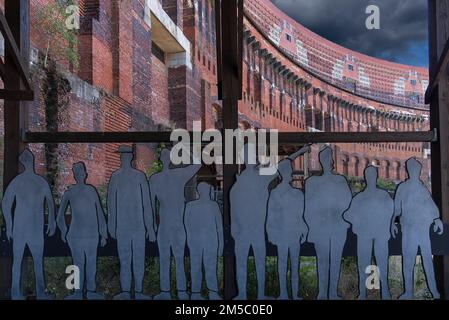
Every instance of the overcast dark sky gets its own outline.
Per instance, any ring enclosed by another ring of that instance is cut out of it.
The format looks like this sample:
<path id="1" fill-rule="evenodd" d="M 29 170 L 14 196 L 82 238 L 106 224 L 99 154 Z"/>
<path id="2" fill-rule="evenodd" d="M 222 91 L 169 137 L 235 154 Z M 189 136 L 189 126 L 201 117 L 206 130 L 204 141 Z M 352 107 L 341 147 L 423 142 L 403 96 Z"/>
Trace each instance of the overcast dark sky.
<path id="1" fill-rule="evenodd" d="M 272 0 L 276 5 L 290 16 L 311 30 L 332 41 L 349 48 L 369 55 L 396 62 L 426 67 L 428 66 L 428 57 L 427 6 L 427 0 Z M 373 4 L 380 8 L 380 30 L 367 30 L 365 23 L 368 16 L 365 12 L 367 6 Z"/>

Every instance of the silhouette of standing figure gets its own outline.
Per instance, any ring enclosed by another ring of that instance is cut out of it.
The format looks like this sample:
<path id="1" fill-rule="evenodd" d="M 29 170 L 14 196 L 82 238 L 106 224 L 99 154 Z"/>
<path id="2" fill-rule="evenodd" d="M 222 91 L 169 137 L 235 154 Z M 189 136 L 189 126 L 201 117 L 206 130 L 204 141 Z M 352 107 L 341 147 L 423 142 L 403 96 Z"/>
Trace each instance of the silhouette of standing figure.
<path id="1" fill-rule="evenodd" d="M 281 161 L 278 166 L 278 173 L 282 180 L 276 188 L 271 191 L 268 203 L 268 207 L 266 228 L 269 241 L 277 246 L 278 256 L 278 269 L 280 288 L 280 294 L 279 299 L 288 299 L 287 282 L 288 259 L 290 254 L 291 268 L 291 276 L 292 298 L 299 299 L 298 290 L 299 280 L 298 276 L 299 266 L 300 246 L 306 239 L 308 229 L 304 219 L 304 195 L 302 190 L 292 187 L 290 184 L 293 172 L 292 163 L 296 158 L 307 152 L 310 152 L 310 147 L 306 146 L 296 153 Z"/>
<path id="2" fill-rule="evenodd" d="M 278 176 L 274 174 L 270 175 L 261 175 L 260 172 L 261 167 L 256 163 L 256 145 L 248 143 L 244 147 L 243 160 L 246 168 L 236 177 L 236 181 L 230 191 L 231 223 L 231 234 L 235 242 L 236 271 L 238 290 L 238 295 L 233 299 L 240 300 L 247 300 L 247 264 L 249 251 L 252 247 L 256 268 L 258 287 L 258 300 L 265 299 L 265 262 L 266 256 L 265 227 L 269 194 L 269 184 Z"/>
<path id="3" fill-rule="evenodd" d="M 340 273 L 342 254 L 346 240 L 349 224 L 343 220 L 342 214 L 349 206 L 352 199 L 352 194 L 348 183 L 344 176 L 336 174 L 333 170 L 333 156 L 331 147 L 325 147 L 319 154 L 319 159 L 323 172 L 321 176 L 313 176 L 307 179 L 305 185 L 305 218 L 306 222 L 309 227 L 308 241 L 314 244 L 317 257 L 319 290 L 318 299 L 341 299 L 338 295 L 338 285 Z"/>
<path id="4" fill-rule="evenodd" d="M 433 231 L 441 235 L 443 232 L 443 224 L 440 218 L 438 207 L 435 204 L 429 191 L 420 178 L 422 166 L 416 159 L 412 158 L 406 162 L 406 167 L 408 175 L 408 179 L 397 186 L 394 203 L 394 213 L 393 222 L 391 228 L 391 233 L 394 239 L 398 233 L 398 229 L 394 222 L 397 216 L 400 222 L 402 235 L 403 270 L 405 291 L 400 298 L 409 300 L 414 298 L 414 267 L 418 250 L 420 249 L 421 256 L 428 286 L 431 293 L 434 299 L 439 299 L 440 296 L 436 286 L 435 276 L 433 266 L 431 245 L 430 238 L 430 228 L 433 224 Z"/>
<path id="5" fill-rule="evenodd" d="M 85 274 L 87 279 L 87 290 L 86 297 L 90 300 L 100 300 L 105 299 L 103 295 L 96 292 L 96 273 L 97 251 L 100 235 L 102 246 L 106 245 L 107 235 L 107 227 L 103 210 L 98 193 L 94 186 L 86 184 L 87 175 L 85 165 L 82 161 L 73 165 L 73 173 L 76 181 L 75 185 L 70 186 L 68 190 L 64 193 L 57 218 L 57 224 L 61 232 L 61 238 L 63 242 L 68 242 L 72 254 L 73 264 L 79 268 L 80 272 L 80 288 L 75 290 L 75 293 L 65 298 L 71 300 L 79 300 L 83 299 Z M 69 206 L 71 210 L 71 221 L 68 233 L 65 218 L 65 213 Z"/>
<path id="6" fill-rule="evenodd" d="M 373 247 L 381 283 L 382 299 L 392 299 L 388 287 L 388 265 L 389 251 L 388 242 L 390 238 L 390 231 L 392 219 L 394 211 L 394 202 L 388 192 L 377 187 L 378 170 L 372 166 L 368 166 L 364 172 L 366 184 L 366 188 L 355 196 L 352 201 L 350 207 L 343 215 L 344 219 L 352 225 L 352 230 L 357 236 L 357 251 L 359 278 L 359 299 L 366 299 L 367 290 L 366 285 L 367 274 L 365 272 L 367 267 L 371 265 L 372 253 Z"/>
<path id="7" fill-rule="evenodd" d="M 28 246 L 33 258 L 36 281 L 36 293 L 37 299 L 47 300 L 52 298 L 46 292 L 43 265 L 44 237 L 44 227 L 45 203 L 48 209 L 48 219 L 47 236 L 53 236 L 56 229 L 54 200 L 48 182 L 42 177 L 36 174 L 34 170 L 34 157 L 30 150 L 25 149 L 19 157 L 19 161 L 24 168 L 24 171 L 13 179 L 6 189 L 2 203 L 2 208 L 6 226 L 7 237 L 10 242 L 12 238 L 13 254 L 12 287 L 11 292 L 12 300 L 24 300 L 21 290 L 21 284 L 22 260 L 26 246 Z"/>
<path id="8" fill-rule="evenodd" d="M 171 299 L 170 290 L 170 270 L 171 250 L 175 259 L 176 267 L 176 282 L 179 300 L 188 300 L 189 296 L 186 291 L 186 281 L 184 265 L 186 238 L 184 223 L 185 197 L 185 186 L 197 173 L 203 165 L 197 164 L 183 167 L 171 168 L 170 152 L 167 148 L 161 151 L 160 160 L 163 165 L 162 171 L 151 176 L 149 181 L 152 207 L 156 214 L 157 202 L 159 205 L 159 225 L 157 228 L 157 238 L 159 251 L 160 265 L 160 293 L 154 298 L 160 300 L 167 300 Z"/>
<path id="9" fill-rule="evenodd" d="M 131 298 L 131 285 L 132 277 L 134 277 L 134 283 L 135 299 L 140 300 L 146 300 L 151 298 L 143 294 L 143 285 L 145 258 L 145 251 L 146 237 L 151 241 L 155 241 L 155 236 L 151 206 L 147 179 L 145 174 L 132 166 L 133 156 L 133 147 L 122 146 L 118 149 L 121 155 L 121 167 L 112 174 L 109 184 L 107 201 L 108 211 L 108 229 L 112 238 L 117 239 L 117 245 L 120 262 L 120 279 L 122 292 L 116 295 L 113 299 L 120 300 L 127 300 Z"/>
<path id="10" fill-rule="evenodd" d="M 218 203 L 212 200 L 210 196 L 210 185 L 203 182 L 198 185 L 197 189 L 199 194 L 198 200 L 187 203 L 185 211 L 185 224 L 187 237 L 187 241 L 190 253 L 192 300 L 201 300 L 202 266 L 204 265 L 205 271 L 206 283 L 209 293 L 209 300 L 216 300 L 221 299 L 218 293 L 217 264 L 217 256 L 222 256 L 223 252 L 223 236 L 222 215 Z"/>

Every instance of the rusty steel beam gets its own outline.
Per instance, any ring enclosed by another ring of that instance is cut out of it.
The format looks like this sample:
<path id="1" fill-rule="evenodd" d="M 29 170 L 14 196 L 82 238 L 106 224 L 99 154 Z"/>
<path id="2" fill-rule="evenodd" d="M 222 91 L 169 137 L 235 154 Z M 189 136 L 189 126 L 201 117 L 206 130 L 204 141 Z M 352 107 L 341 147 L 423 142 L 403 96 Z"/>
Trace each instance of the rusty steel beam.
<path id="1" fill-rule="evenodd" d="M 8 90 L 13 99 L 13 92 L 22 89 L 22 81 L 30 92 L 30 83 L 27 83 L 27 68 L 28 64 L 30 43 L 29 34 L 29 0 L 5 0 L 4 5 L 6 15 L 0 14 L 0 28 L 5 37 L 5 60 L 4 64 L 5 82 L 5 90 Z M 26 124 L 27 114 L 25 103 L 15 100 L 5 100 L 4 105 L 4 140 L 3 189 L 4 191 L 10 182 L 19 172 L 18 156 L 24 147 L 21 137 L 21 132 Z M 9 298 L 9 290 L 11 282 L 11 256 L 0 258 L 0 296 L 3 298 Z M 3 226 L 2 239 L 2 243 L 7 243 L 4 237 L 5 229 Z"/>
<path id="2" fill-rule="evenodd" d="M 5 46 L 9 46 L 9 51 L 5 54 L 9 55 L 16 68 L 16 70 L 19 74 L 22 81 L 27 91 L 31 91 L 31 86 L 29 78 L 28 70 L 26 62 L 24 60 L 29 58 L 27 57 L 23 57 L 17 40 L 14 36 L 10 28 L 8 21 L 3 12 L 0 9 L 0 30 L 4 37 L 5 41 Z M 5 78 L 3 82 L 7 82 L 9 78 Z M 15 24 L 16 22 L 12 22 L 11 24 Z M 20 21 L 17 23 L 22 23 Z"/>
<path id="3" fill-rule="evenodd" d="M 215 0 L 216 30 L 215 29 L 216 35 L 216 45 L 217 67 L 217 83 L 218 99 L 222 101 L 222 33 L 221 4 L 221 0 Z"/>
<path id="4" fill-rule="evenodd" d="M 392 142 L 432 142 L 436 140 L 436 131 L 419 131 L 417 132 L 359 132 L 355 133 L 351 132 L 293 132 L 279 133 L 278 138 L 279 144 L 284 145 L 292 145 L 310 143 L 359 143 Z M 158 132 L 153 132 L 26 132 L 23 137 L 23 143 L 168 143 L 172 142 L 170 139 L 171 132 Z M 193 138 L 193 132 L 189 133 Z M 207 142 L 202 143 L 207 144 Z"/>
<path id="5" fill-rule="evenodd" d="M 431 150 L 432 194 L 435 201 L 439 208 L 442 219 L 444 223 L 449 223 L 449 144 L 449 120 L 448 99 L 449 89 L 448 84 L 449 78 L 447 70 L 449 61 L 449 41 L 446 41 L 443 52 L 438 58 L 438 45 L 439 33 L 445 34 L 445 30 L 441 30 L 437 24 L 439 16 L 447 15 L 447 12 L 439 12 L 442 8 L 436 0 L 428 0 L 429 28 L 429 71 L 432 81 L 426 93 L 426 99 L 430 104 L 430 127 L 438 130 L 439 134 L 439 138 L 437 142 L 431 144 Z M 449 252 L 444 251 L 434 256 L 435 273 L 437 281 L 437 285 L 442 299 L 449 299 Z"/>
<path id="6" fill-rule="evenodd" d="M 0 89 L 0 99 L 14 101 L 33 101 L 34 99 L 34 92 L 29 90 L 18 90 Z"/>
<path id="7" fill-rule="evenodd" d="M 221 1 L 222 31 L 222 73 L 223 85 L 222 89 L 223 97 L 223 125 L 224 129 L 237 129 L 238 125 L 238 99 L 241 89 L 241 82 L 239 68 L 240 63 L 242 46 L 239 43 L 240 37 L 236 35 L 239 29 L 238 22 L 238 0 L 227 0 Z M 237 293 L 235 261 L 233 240 L 231 233 L 231 220 L 230 191 L 235 181 L 235 177 L 238 171 L 237 165 L 225 164 L 223 167 L 223 220 L 225 244 L 224 275 L 224 298 L 228 300 L 232 299 Z M 225 147 L 223 145 L 223 155 L 225 151 Z"/>

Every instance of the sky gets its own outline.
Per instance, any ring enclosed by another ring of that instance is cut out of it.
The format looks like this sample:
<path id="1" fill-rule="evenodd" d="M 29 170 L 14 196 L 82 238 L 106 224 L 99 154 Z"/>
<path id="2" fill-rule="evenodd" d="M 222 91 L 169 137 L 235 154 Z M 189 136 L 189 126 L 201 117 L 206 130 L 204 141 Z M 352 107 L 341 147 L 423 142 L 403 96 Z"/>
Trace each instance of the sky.
<path id="1" fill-rule="evenodd" d="M 372 56 L 400 63 L 423 67 L 428 67 L 427 0 L 273 0 L 271 1 L 290 16 L 312 31 L 332 41 L 350 49 Z M 365 22 L 369 15 L 365 13 L 368 5 L 375 5 L 379 7 L 380 13 L 380 30 L 367 30 Z"/>

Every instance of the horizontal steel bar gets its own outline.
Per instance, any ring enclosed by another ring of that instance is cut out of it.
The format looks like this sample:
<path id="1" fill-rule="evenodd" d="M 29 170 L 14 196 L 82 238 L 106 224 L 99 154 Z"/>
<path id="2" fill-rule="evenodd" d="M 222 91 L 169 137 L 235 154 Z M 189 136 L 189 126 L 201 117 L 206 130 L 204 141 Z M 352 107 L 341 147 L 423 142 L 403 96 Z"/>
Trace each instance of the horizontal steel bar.
<path id="1" fill-rule="evenodd" d="M 22 101 L 33 101 L 34 99 L 34 92 L 29 90 L 16 90 L 0 89 L 0 98 L 1 100 Z"/>
<path id="2" fill-rule="evenodd" d="M 436 141 L 437 136 L 436 131 L 415 131 L 413 132 L 287 132 L 278 133 L 279 144 L 329 143 L 351 143 L 396 142 L 431 142 Z M 24 143 L 171 143 L 170 137 L 171 132 L 26 132 L 23 136 Z"/>
<path id="3" fill-rule="evenodd" d="M 170 138 L 171 132 L 26 132 L 23 136 L 23 141 L 26 143 L 165 143 L 171 142 Z"/>
<path id="4" fill-rule="evenodd" d="M 322 143 L 365 143 L 372 142 L 370 143 L 379 142 L 432 142 L 437 140 L 437 131 L 415 131 L 413 132 L 303 132 L 279 133 L 279 144 L 287 144 Z"/>

